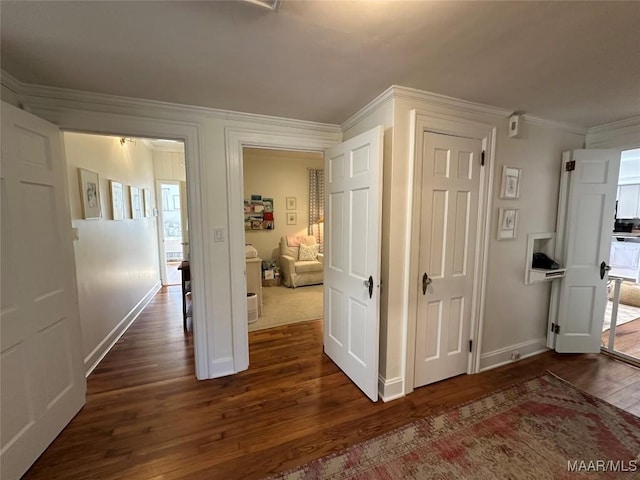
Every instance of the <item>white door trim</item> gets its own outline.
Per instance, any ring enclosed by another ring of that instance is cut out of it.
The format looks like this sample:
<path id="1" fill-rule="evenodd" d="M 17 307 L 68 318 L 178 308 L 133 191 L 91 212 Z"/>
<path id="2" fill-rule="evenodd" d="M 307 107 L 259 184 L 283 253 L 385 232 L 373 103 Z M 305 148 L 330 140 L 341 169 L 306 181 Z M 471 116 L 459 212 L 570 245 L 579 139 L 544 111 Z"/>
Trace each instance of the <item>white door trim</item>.
<path id="1" fill-rule="evenodd" d="M 211 230 L 204 227 L 209 223 L 202 205 L 207 205 L 204 170 L 202 127 L 200 123 L 168 120 L 158 118 L 120 114 L 108 112 L 90 111 L 29 102 L 31 112 L 55 124 L 62 130 L 110 135 L 172 139 L 183 141 L 185 145 L 185 158 L 187 177 L 187 194 L 191 244 L 190 257 L 195 264 L 210 265 L 206 247 L 212 234 Z M 191 274 L 193 281 L 193 334 L 196 377 L 200 379 L 213 378 L 216 374 L 208 359 L 214 356 L 213 347 L 210 343 L 208 331 L 211 327 L 207 321 L 207 316 L 197 312 L 211 312 L 215 310 L 211 296 L 197 293 L 211 291 L 211 279 L 206 269 L 194 269 Z"/>
<path id="2" fill-rule="evenodd" d="M 404 339 L 406 354 L 404 359 L 405 385 L 405 394 L 412 392 L 414 388 L 415 354 L 415 341 L 417 306 L 417 294 L 419 286 L 417 269 L 419 250 L 419 195 L 421 191 L 416 184 L 420 177 L 416 175 L 418 166 L 415 159 L 422 144 L 422 132 L 428 131 L 435 133 L 478 139 L 482 141 L 482 147 L 485 152 L 485 165 L 481 172 L 479 202 L 477 248 L 474 277 L 474 289 L 472 300 L 471 338 L 473 342 L 473 351 L 469 357 L 467 374 L 479 372 L 488 254 L 491 216 L 490 212 L 493 175 L 497 126 L 451 116 L 423 112 L 413 109 L 411 113 L 410 151 L 408 160 L 410 176 L 408 184 L 408 199 L 409 231 L 407 237 L 407 248 L 409 253 L 405 267 L 407 274 L 405 281 L 408 288 L 405 293 L 405 301 L 408 306 Z"/>
<path id="3" fill-rule="evenodd" d="M 342 140 L 334 135 L 328 135 L 323 133 L 311 134 L 300 134 L 276 132 L 264 130 L 232 128 L 226 127 L 225 132 L 226 141 L 227 187 L 229 215 L 229 237 L 230 251 L 232 336 L 234 357 L 234 370 L 237 372 L 248 369 L 249 364 L 248 331 L 247 319 L 245 258 L 244 249 L 245 241 L 244 222 L 241 213 L 244 207 L 243 154 L 243 147 L 249 147 L 322 152 Z"/>

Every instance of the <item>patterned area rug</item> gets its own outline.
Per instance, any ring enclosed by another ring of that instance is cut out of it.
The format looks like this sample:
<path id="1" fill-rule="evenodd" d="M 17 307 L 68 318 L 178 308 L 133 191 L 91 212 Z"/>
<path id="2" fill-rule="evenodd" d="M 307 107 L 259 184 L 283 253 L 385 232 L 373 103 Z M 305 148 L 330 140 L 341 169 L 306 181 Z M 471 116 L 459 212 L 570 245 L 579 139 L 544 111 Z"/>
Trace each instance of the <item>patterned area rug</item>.
<path id="1" fill-rule="evenodd" d="M 271 478 L 276 479 L 360 479 L 364 480 L 427 479 L 453 480 L 464 479 L 490 480 L 505 479 L 519 480 L 564 479 L 640 479 L 640 418 L 596 398 L 549 373 L 456 408 L 440 415 L 428 417 L 371 440 Z"/>

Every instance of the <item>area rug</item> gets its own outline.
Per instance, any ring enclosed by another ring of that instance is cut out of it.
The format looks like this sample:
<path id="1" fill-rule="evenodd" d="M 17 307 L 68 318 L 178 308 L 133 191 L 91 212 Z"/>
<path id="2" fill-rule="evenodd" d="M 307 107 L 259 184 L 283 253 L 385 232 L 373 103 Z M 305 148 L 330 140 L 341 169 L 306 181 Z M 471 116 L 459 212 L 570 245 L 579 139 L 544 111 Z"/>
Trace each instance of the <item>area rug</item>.
<path id="1" fill-rule="evenodd" d="M 596 398 L 550 374 L 545 374 L 435 416 L 428 417 L 340 452 L 271 478 L 276 479 L 341 479 L 382 480 L 427 479 L 452 480 L 467 479 L 486 480 L 509 479 L 514 480 L 569 479 L 640 479 L 640 418 Z"/>
<path id="2" fill-rule="evenodd" d="M 323 318 L 323 285 L 314 285 L 295 288 L 288 288 L 283 286 L 273 287 L 263 287 L 263 313 L 255 323 L 249 324 L 249 332 L 282 325 Z"/>

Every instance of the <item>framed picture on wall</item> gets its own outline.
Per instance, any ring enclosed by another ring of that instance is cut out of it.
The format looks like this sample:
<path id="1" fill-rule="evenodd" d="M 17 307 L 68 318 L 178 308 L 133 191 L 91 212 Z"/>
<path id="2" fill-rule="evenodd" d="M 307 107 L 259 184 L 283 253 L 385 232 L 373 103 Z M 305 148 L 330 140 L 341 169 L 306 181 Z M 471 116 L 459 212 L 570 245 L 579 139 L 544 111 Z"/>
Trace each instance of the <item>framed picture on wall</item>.
<path id="1" fill-rule="evenodd" d="M 124 190 L 123 185 L 119 182 L 110 179 L 111 206 L 112 204 L 112 216 L 113 220 L 122 220 L 125 218 L 124 195 Z"/>
<path id="2" fill-rule="evenodd" d="M 142 203 L 139 188 L 134 186 L 129 186 L 130 199 L 131 213 L 131 219 L 138 219 L 142 218 Z"/>
<path id="3" fill-rule="evenodd" d="M 96 219 L 101 217 L 100 199 L 99 190 L 99 178 L 98 173 L 80 168 L 78 169 L 79 177 L 81 202 L 82 206 L 82 214 L 84 219 Z"/>
<path id="4" fill-rule="evenodd" d="M 297 198 L 295 197 L 286 197 L 286 210 L 296 210 L 297 206 Z"/>
<path id="5" fill-rule="evenodd" d="M 287 225 L 296 225 L 297 223 L 297 213 L 295 212 L 288 212 L 287 215 Z"/>
<path id="6" fill-rule="evenodd" d="M 499 208 L 498 229 L 497 239 L 499 240 L 516 239 L 517 235 L 518 209 L 504 208 Z"/>
<path id="7" fill-rule="evenodd" d="M 520 197 L 521 169 L 515 167 L 503 166 L 500 198 L 505 199 L 516 199 Z"/>

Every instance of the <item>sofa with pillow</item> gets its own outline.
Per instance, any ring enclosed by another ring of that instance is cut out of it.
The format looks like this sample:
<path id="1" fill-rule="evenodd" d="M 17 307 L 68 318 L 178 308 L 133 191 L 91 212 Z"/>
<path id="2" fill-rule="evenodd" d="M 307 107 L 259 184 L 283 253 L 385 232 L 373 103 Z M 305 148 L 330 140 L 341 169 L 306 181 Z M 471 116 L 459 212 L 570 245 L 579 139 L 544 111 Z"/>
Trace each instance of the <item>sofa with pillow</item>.
<path id="1" fill-rule="evenodd" d="M 321 284 L 323 283 L 323 262 L 324 258 L 322 254 L 318 252 L 319 246 L 313 236 L 286 236 L 281 238 L 280 245 L 280 267 L 281 275 L 284 285 L 288 287 L 294 288 L 299 286 Z"/>

